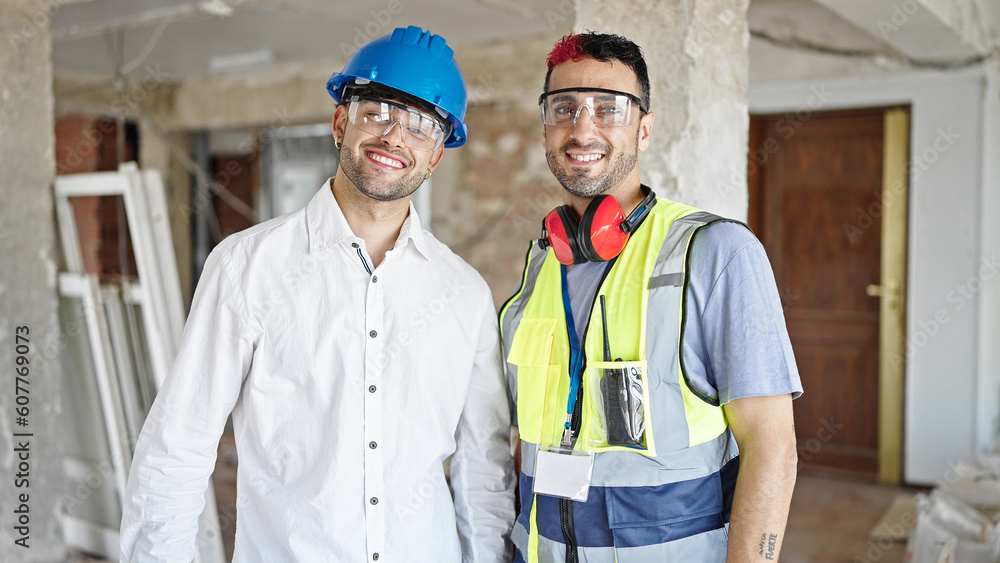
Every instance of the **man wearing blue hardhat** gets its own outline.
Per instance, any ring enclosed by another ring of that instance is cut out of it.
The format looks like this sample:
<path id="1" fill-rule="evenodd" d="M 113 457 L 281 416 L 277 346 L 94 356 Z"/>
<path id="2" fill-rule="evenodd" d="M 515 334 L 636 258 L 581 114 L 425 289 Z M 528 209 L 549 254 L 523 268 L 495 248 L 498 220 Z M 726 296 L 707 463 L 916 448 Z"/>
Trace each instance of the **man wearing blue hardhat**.
<path id="1" fill-rule="evenodd" d="M 121 534 L 122 561 L 191 561 L 208 479 L 215 464 L 216 446 L 231 411 L 239 457 L 235 561 L 442 562 L 502 562 L 513 558 L 509 537 L 514 511 L 509 409 L 504 389 L 497 322 L 490 290 L 480 275 L 424 229 L 409 198 L 440 162 L 445 148 L 463 145 L 467 137 L 465 84 L 446 39 L 411 25 L 361 47 L 326 85 L 336 104 L 331 128 L 341 159 L 335 176 L 323 185 L 305 208 L 228 237 L 210 254 L 198 286 L 178 357 L 152 408 L 139 439 L 126 492 Z M 450 481 L 443 466 L 450 460 Z"/>

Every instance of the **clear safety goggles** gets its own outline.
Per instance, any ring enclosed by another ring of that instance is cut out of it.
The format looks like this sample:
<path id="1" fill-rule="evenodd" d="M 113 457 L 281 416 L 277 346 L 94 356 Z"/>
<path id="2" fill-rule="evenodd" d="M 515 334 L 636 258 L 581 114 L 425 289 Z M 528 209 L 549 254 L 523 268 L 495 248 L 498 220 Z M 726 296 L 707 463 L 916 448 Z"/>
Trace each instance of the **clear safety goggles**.
<path id="1" fill-rule="evenodd" d="M 592 88 L 565 88 L 544 93 L 539 98 L 542 122 L 546 125 L 561 127 L 570 127 L 576 124 L 584 107 L 588 110 L 593 121 L 597 127 L 618 127 L 628 125 L 641 116 L 641 112 L 648 111 L 637 96 L 624 92 L 606 89 Z"/>
<path id="2" fill-rule="evenodd" d="M 350 122 L 362 130 L 379 137 L 388 135 L 393 126 L 399 125 L 403 141 L 406 146 L 415 150 L 432 152 L 442 145 L 447 133 L 439 121 L 428 114 L 401 104 L 379 99 L 354 96 L 351 100 L 348 115 Z"/>

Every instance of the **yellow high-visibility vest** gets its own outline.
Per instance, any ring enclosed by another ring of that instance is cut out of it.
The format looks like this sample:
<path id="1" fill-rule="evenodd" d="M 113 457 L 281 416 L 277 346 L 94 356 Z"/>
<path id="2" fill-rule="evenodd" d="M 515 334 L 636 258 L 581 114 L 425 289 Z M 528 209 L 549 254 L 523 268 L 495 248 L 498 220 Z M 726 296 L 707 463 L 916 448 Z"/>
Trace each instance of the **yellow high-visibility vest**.
<path id="1" fill-rule="evenodd" d="M 666 555 L 681 561 L 689 549 L 725 555 L 725 524 L 739 456 L 721 406 L 690 385 L 685 375 L 680 352 L 684 320 L 688 252 L 693 235 L 702 227 L 720 218 L 680 203 L 660 199 L 606 273 L 595 296 L 585 336 L 580 335 L 584 361 L 573 450 L 597 453 L 593 472 L 590 501 L 574 504 L 575 510 L 604 512 L 588 521 L 606 521 L 610 530 L 592 529 L 593 535 L 608 534 L 609 539 L 590 544 L 616 546 L 615 561 L 629 561 L 618 552 L 624 541 L 639 542 L 629 552 L 635 562 Z M 503 307 L 500 314 L 509 388 L 516 406 L 516 421 L 522 442 L 521 498 L 523 506 L 512 536 L 528 562 L 548 560 L 566 546 L 538 533 L 552 517 L 552 503 L 531 493 L 536 449 L 559 445 L 566 426 L 571 383 L 569 322 L 563 300 L 562 269 L 553 252 L 534 243 L 529 251 L 521 288 Z M 600 379 L 605 369 L 626 365 L 640 370 L 642 383 L 644 434 L 640 445 L 616 445 L 608 443 L 601 398 Z M 623 362 L 604 362 L 604 339 L 600 298 L 605 298 L 610 357 Z M 666 508 L 657 495 L 691 499 L 688 505 Z M 646 540 L 638 527 L 647 522 L 649 534 Z M 715 557 L 698 558 L 690 561 L 716 561 Z"/>

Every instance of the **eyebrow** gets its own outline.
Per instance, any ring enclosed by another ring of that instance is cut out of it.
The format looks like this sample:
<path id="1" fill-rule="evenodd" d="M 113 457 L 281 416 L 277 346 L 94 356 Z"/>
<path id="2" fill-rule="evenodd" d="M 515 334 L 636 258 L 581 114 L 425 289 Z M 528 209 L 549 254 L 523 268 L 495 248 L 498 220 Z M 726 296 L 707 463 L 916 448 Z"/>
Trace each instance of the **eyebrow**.
<path id="1" fill-rule="evenodd" d="M 576 96 L 571 95 L 568 93 L 563 93 L 558 95 L 549 97 L 549 99 L 556 102 L 561 101 L 576 101 Z"/>
<path id="2" fill-rule="evenodd" d="M 598 95 L 590 96 L 589 97 L 595 100 L 601 101 L 612 100 L 616 99 L 618 96 L 622 96 L 622 94 L 616 94 L 602 93 Z"/>
<path id="3" fill-rule="evenodd" d="M 622 95 L 623 94 L 614 94 L 601 92 L 597 93 L 586 91 L 578 91 L 576 97 L 570 93 L 562 93 L 549 97 L 550 101 L 558 102 L 565 101 L 576 101 L 581 98 L 592 99 L 598 101 L 604 101 L 613 100 Z"/>

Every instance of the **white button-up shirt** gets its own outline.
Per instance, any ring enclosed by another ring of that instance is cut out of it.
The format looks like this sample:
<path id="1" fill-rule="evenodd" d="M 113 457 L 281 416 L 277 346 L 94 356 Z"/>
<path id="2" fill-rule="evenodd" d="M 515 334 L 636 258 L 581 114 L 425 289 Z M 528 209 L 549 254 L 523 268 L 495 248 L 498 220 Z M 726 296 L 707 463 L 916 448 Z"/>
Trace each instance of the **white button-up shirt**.
<path id="1" fill-rule="evenodd" d="M 121 532 L 122 561 L 191 561 L 206 488 L 214 466 L 218 440 L 232 411 L 238 455 L 237 518 L 234 561 L 441 562 L 510 561 L 509 532 L 514 519 L 513 474 L 509 446 L 509 412 L 500 360 L 497 320 L 489 289 L 478 273 L 422 228 L 412 204 L 395 245 L 375 269 L 362 240 L 353 234 L 327 183 L 303 210 L 269 221 L 225 239 L 208 258 L 194 298 L 179 354 L 142 430 L 128 482 Z M 450 490 L 443 464 L 451 456 Z"/>

